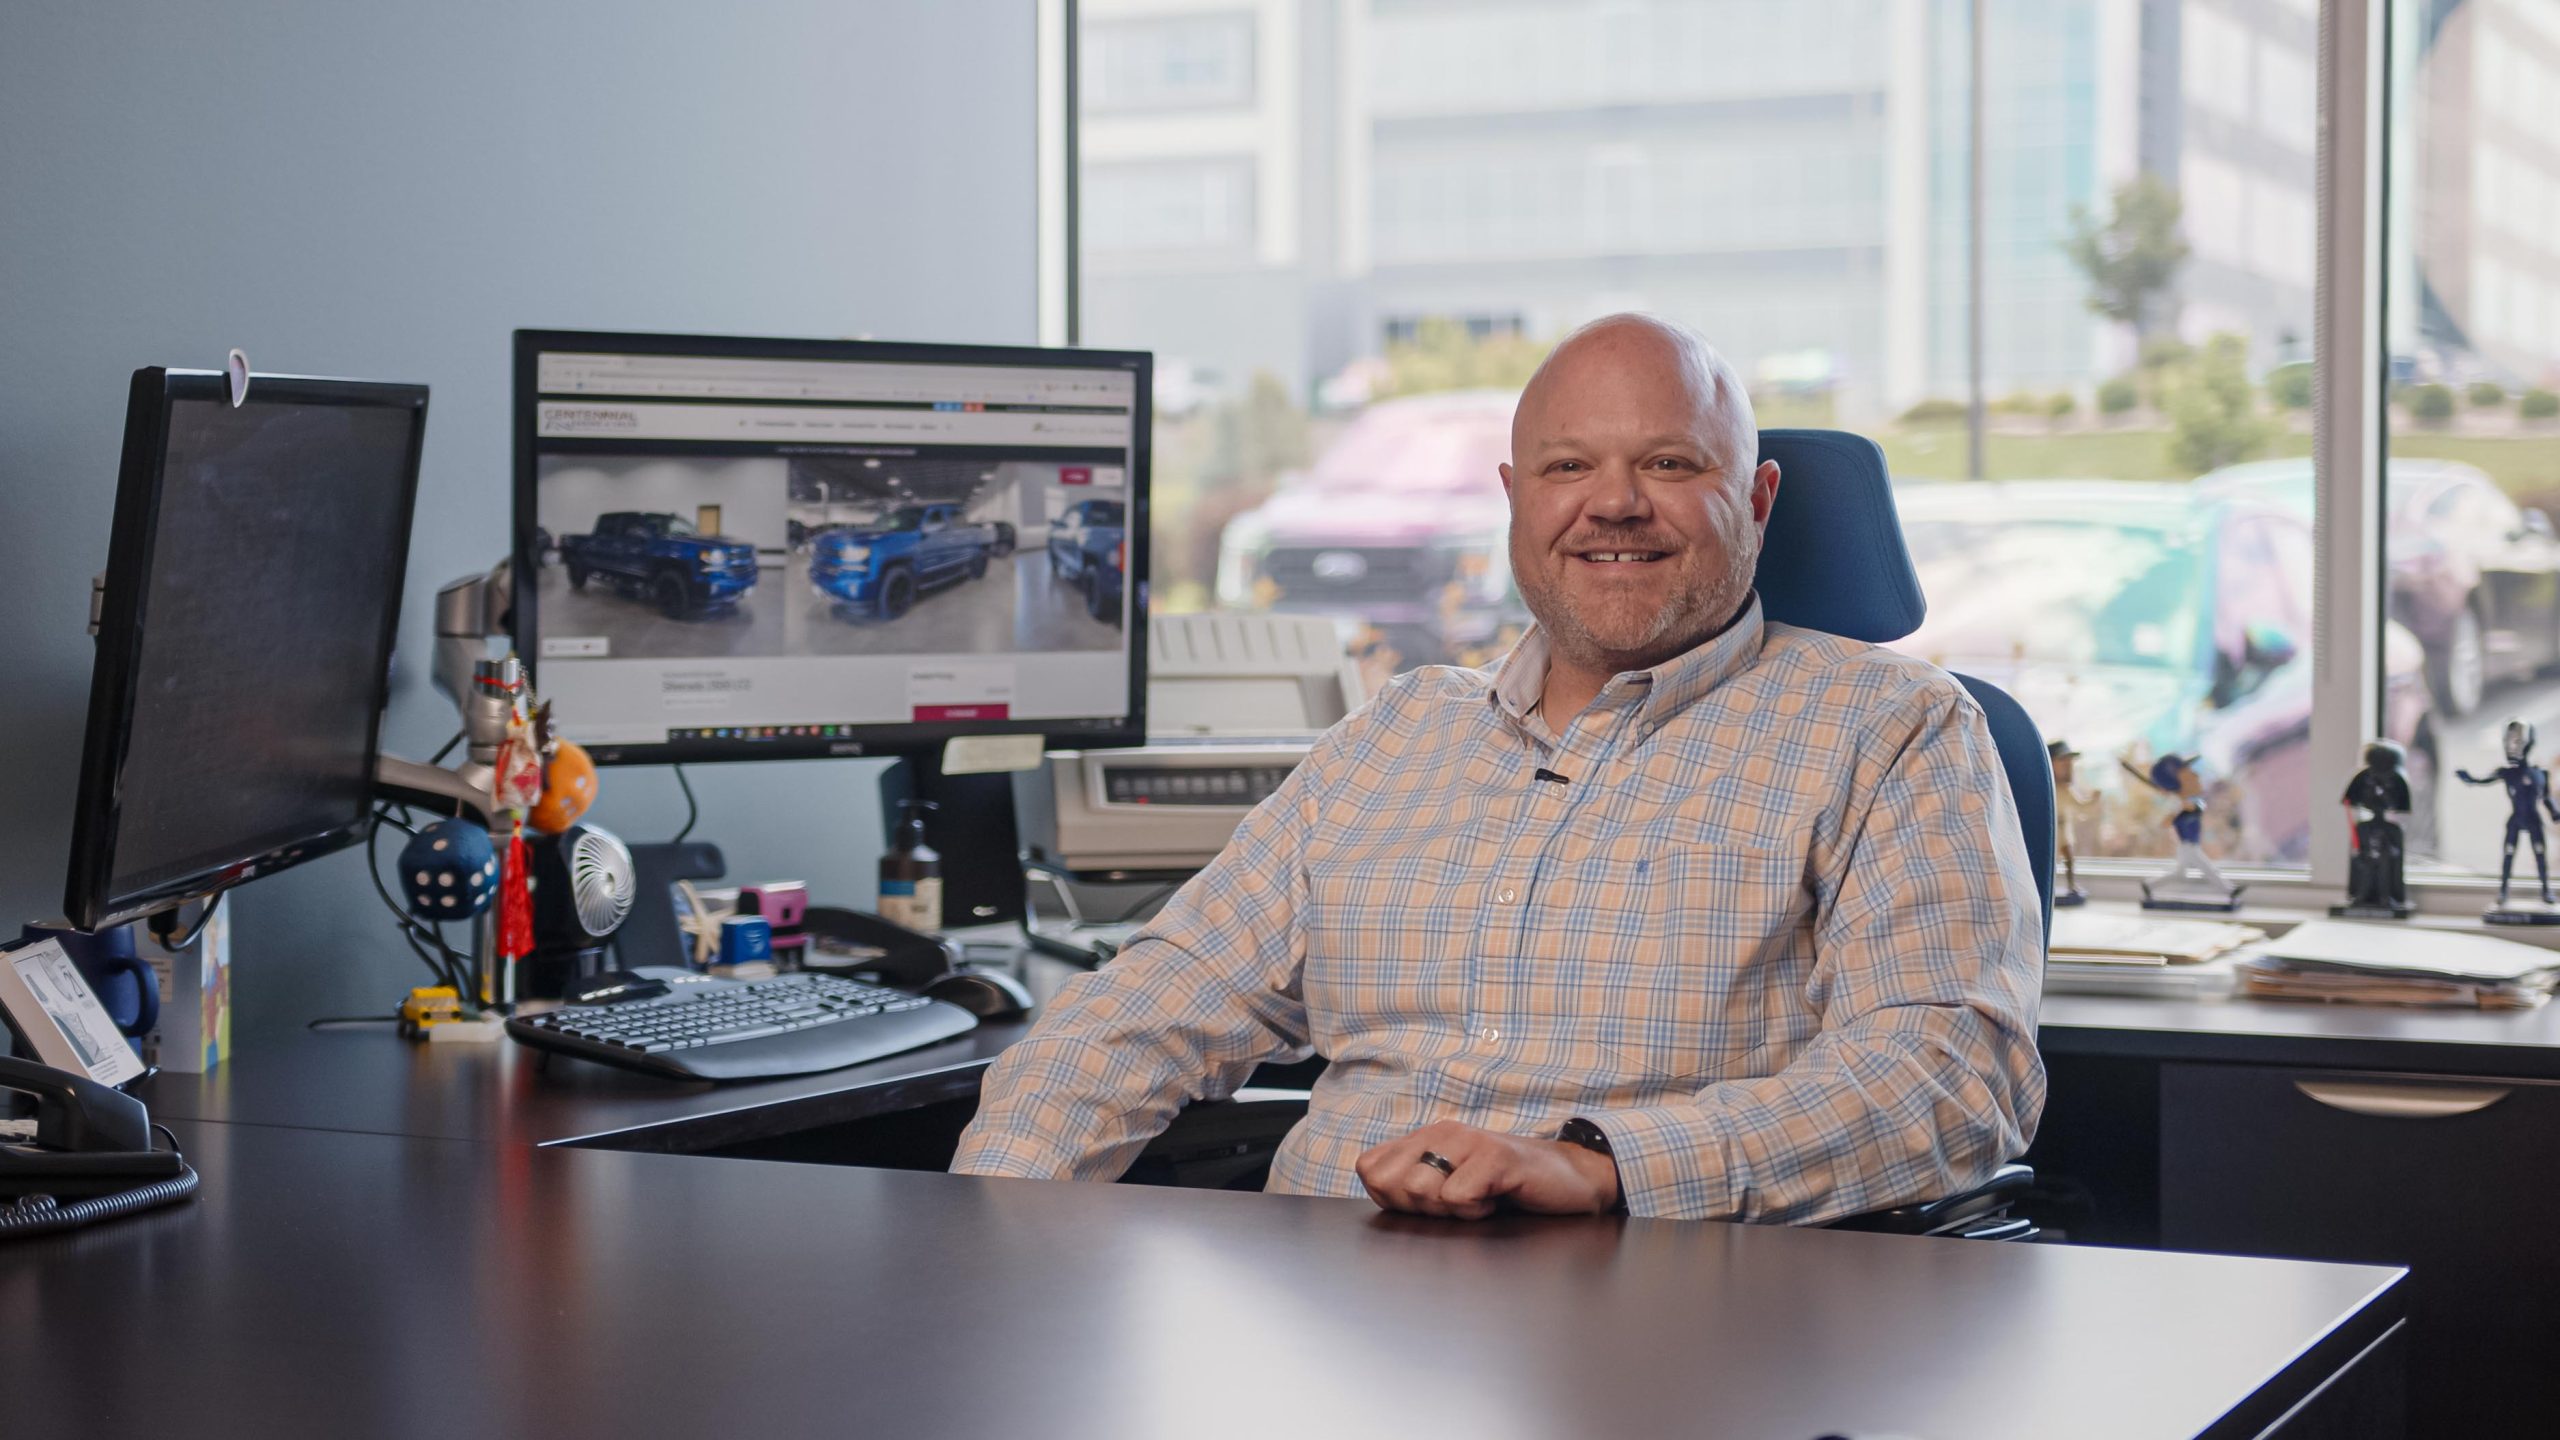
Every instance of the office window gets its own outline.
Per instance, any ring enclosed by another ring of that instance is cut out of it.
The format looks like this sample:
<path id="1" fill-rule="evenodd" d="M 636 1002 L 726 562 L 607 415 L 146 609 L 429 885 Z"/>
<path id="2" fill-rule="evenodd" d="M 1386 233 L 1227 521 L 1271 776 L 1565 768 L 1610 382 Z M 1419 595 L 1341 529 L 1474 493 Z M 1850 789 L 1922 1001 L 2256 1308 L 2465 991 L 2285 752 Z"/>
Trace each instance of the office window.
<path id="1" fill-rule="evenodd" d="M 2315 255 L 2316 16 L 2303 5 L 2217 0 L 1987 0 L 1981 156 L 1969 133 L 1969 0 L 1269 0 L 1255 5 L 1085 0 L 1085 34 L 1214 14 L 1247 26 L 1228 47 L 1260 58 L 1261 82 L 1235 116 L 1135 113 L 1111 97 L 1085 97 L 1081 341 L 1159 354 L 1154 580 L 1160 609 L 1266 608 L 1330 616 L 1377 676 L 1421 663 L 1489 661 L 1530 619 L 1510 579 L 1498 464 L 1518 388 L 1555 339 L 1584 320 L 1626 308 L 1696 324 L 1746 376 L 1765 425 L 1832 425 L 1876 436 L 1892 461 L 1933 614 L 1906 649 L 1999 682 L 2079 750 L 2103 818 L 2082 832 L 2082 855 L 2166 856 L 2170 806 L 2124 771 L 2168 753 L 2202 757 L 2217 854 L 2245 864 L 2300 865 L 2344 778 L 2310 773 L 2313 491 L 2308 386 Z M 1157 264 L 1136 246 L 1135 223 L 1214 208 L 1138 202 L 1136 176 L 1167 188 L 1213 144 L 1241 157 L 1217 264 Z M 1968 295 L 1969 175 L 1982 174 L 1983 293 Z M 1983 466 L 1971 466 L 1971 325 L 1981 314 Z"/>
<path id="2" fill-rule="evenodd" d="M 2394 126 L 2390 216 L 2385 544 L 2388 614 L 2417 641 L 2432 705 L 2430 720 L 2440 770 L 2496 771 L 2508 720 L 2521 720 L 2537 729 L 2536 763 L 2550 764 L 2560 734 L 2560 454 L 2560 235 L 2554 235 L 2554 195 L 2560 195 L 2560 134 L 2550 129 L 2553 81 L 2560 76 L 2560 17 L 2548 0 L 2471 0 L 2427 20 L 2416 5 L 2395 7 L 2392 66 Z M 2496 872 L 2509 805 L 2501 786 L 2448 785 L 2431 857 L 2458 870 Z M 2534 872 L 2529 848 L 2518 859 L 2529 894 Z"/>
<path id="3" fill-rule="evenodd" d="M 2195 256 L 2234 267 L 2246 263 L 2252 239 L 2246 197 L 2247 179 L 2238 168 L 2206 155 L 2186 156 L 2181 172 L 2181 198 L 2184 203 L 2185 232 Z"/>
<path id="4" fill-rule="evenodd" d="M 1148 254 L 1168 251 L 1249 254 L 1254 236 L 1253 161 L 1242 157 L 1149 161 L 1086 167 L 1085 239 L 1090 251 L 1103 259 L 1129 252 Z"/>
<path id="5" fill-rule="evenodd" d="M 2252 55 L 2255 37 L 2236 19 L 2210 4 L 2187 3 L 2179 7 L 2182 22 L 2179 40 L 2184 98 L 2190 104 L 2233 120 L 2248 120 L 2252 112 Z"/>
<path id="6" fill-rule="evenodd" d="M 2313 284 L 2316 253 L 2316 199 L 2309 190 L 2294 182 L 2261 177 L 2251 185 L 2251 212 L 2247 228 L 2250 243 L 2249 264 L 2259 275 L 2306 291 Z"/>
<path id="7" fill-rule="evenodd" d="M 1082 33 L 1082 102 L 1090 113 L 1190 110 L 1248 105 L 1254 96 L 1254 14 L 1230 9 L 1214 13 L 1143 14 L 1088 22 Z"/>
<path id="8" fill-rule="evenodd" d="M 1383 332 L 1385 343 L 1391 346 L 1415 344 L 1423 340 L 1430 326 L 1454 322 L 1463 328 L 1470 341 L 1479 342 L 1494 338 L 1520 336 L 1524 330 L 1522 318 L 1515 313 L 1498 315 L 1469 315 L 1454 317 L 1443 315 L 1422 315 L 1392 316 L 1384 320 Z"/>
<path id="9" fill-rule="evenodd" d="M 2308 155 L 2317 141 L 2316 65 L 2312 56 L 2268 44 L 2256 50 L 2255 122 L 2262 133 Z"/>

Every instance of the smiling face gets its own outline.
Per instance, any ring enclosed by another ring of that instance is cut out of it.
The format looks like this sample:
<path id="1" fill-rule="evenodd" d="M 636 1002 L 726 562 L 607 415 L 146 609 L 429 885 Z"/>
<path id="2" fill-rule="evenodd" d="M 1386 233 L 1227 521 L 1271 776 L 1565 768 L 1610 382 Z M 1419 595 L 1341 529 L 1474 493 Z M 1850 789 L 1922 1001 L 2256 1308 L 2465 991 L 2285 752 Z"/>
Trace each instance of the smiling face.
<path id="1" fill-rule="evenodd" d="M 1721 360 L 1693 336 L 1642 316 L 1599 321 L 1567 338 L 1525 389 L 1513 421 L 1512 463 L 1501 470 L 1512 511 L 1510 557 L 1523 598 L 1549 637 L 1557 663 L 1601 675 L 1656 666 L 1694 646 L 1734 616 L 1747 597 L 1778 476 L 1775 462 L 1752 466 L 1758 443 L 1746 396 Z"/>

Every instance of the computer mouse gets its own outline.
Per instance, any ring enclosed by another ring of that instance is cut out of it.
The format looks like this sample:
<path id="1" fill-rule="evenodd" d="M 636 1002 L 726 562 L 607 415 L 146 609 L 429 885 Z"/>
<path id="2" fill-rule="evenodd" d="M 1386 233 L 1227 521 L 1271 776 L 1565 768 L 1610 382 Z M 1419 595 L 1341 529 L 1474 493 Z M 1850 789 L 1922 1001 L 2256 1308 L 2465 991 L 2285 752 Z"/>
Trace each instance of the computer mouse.
<path id="1" fill-rule="evenodd" d="M 952 971 L 930 982 L 923 993 L 929 998 L 951 1002 L 983 1019 L 1010 1019 L 1026 1014 L 1034 1006 L 1033 998 L 1021 981 L 1004 972 L 986 969 L 966 969 Z"/>

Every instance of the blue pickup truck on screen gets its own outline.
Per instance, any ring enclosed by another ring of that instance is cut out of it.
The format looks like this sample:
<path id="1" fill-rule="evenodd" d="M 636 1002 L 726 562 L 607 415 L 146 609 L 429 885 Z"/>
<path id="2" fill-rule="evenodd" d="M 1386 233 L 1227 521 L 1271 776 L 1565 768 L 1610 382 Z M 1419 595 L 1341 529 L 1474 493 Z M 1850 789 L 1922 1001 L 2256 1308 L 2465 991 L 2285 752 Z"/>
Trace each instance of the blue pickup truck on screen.
<path id="1" fill-rule="evenodd" d="M 1125 505 L 1119 500 L 1087 499 L 1069 504 L 1052 526 L 1047 546 L 1052 575 L 1074 584 L 1082 594 L 1091 617 L 1120 623 L 1125 569 Z"/>
<path id="2" fill-rule="evenodd" d="M 557 546 L 572 589 L 583 589 L 591 577 L 604 577 L 626 592 L 645 597 L 671 618 L 732 605 L 754 587 L 757 576 L 756 550 L 751 542 L 726 536 L 702 534 L 693 524 L 671 513 L 611 512 L 599 516 L 592 534 L 562 536 Z"/>
<path id="3" fill-rule="evenodd" d="M 989 526 L 965 522 L 957 504 L 899 506 L 873 522 L 821 532 L 812 547 L 809 576 L 814 588 L 843 607 L 865 608 L 884 620 L 904 616 L 922 589 L 943 583 L 983 577 L 999 538 Z"/>

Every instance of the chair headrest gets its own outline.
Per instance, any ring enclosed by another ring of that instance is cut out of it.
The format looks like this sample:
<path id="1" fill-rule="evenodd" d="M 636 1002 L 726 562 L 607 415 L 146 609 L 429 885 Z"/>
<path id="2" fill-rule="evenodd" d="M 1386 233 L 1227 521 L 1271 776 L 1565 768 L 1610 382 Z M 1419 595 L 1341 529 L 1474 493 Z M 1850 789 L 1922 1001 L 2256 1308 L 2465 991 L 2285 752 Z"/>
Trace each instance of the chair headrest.
<path id="1" fill-rule="evenodd" d="M 1874 643 L 1885 643 L 1911 634 L 1922 622 L 1927 608 L 1899 523 L 1884 454 L 1872 439 L 1839 430 L 1765 429 L 1760 432 L 1760 459 L 1777 461 L 1781 476 L 1754 580 L 1766 619 Z"/>

